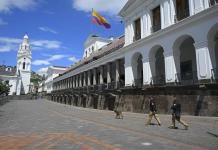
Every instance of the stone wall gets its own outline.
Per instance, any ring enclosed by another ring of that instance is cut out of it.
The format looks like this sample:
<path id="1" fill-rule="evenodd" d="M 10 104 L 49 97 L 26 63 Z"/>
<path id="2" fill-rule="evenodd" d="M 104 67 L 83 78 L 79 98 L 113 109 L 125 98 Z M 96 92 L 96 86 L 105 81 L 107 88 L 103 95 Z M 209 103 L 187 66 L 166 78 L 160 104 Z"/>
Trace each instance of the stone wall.
<path id="1" fill-rule="evenodd" d="M 174 97 L 181 103 L 182 109 L 182 113 L 187 115 L 212 116 L 218 116 L 218 87 L 206 87 L 190 86 L 188 87 L 152 87 L 141 89 L 127 88 L 120 90 L 108 91 L 106 90 L 101 92 L 97 91 L 93 93 L 85 93 L 87 94 L 77 92 L 76 94 L 73 90 L 54 92 L 48 96 L 48 99 L 56 102 L 74 105 L 80 107 L 84 107 L 97 109 L 114 110 L 117 106 L 122 104 L 123 111 L 133 112 L 140 113 L 148 113 L 149 109 L 149 102 L 148 100 L 149 96 L 153 96 L 157 104 L 158 112 L 162 114 L 170 114 L 171 112 L 170 108 L 172 104 Z"/>

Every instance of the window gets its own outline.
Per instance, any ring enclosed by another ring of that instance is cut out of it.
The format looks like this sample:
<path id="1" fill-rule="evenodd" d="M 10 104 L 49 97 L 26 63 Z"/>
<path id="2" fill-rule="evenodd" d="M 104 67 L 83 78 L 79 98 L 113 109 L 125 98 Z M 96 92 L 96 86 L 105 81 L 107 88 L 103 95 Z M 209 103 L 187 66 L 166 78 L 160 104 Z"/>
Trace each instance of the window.
<path id="1" fill-rule="evenodd" d="M 160 6 L 157 7 L 152 10 L 153 18 L 153 28 L 152 26 L 153 32 L 155 32 L 161 29 L 161 17 L 160 10 Z"/>
<path id="2" fill-rule="evenodd" d="M 141 23 L 140 18 L 134 21 L 134 23 L 135 31 L 134 29 L 135 36 L 134 37 L 134 41 L 141 39 Z"/>
<path id="3" fill-rule="evenodd" d="M 176 19 L 179 21 L 183 19 L 188 17 L 190 15 L 189 12 L 189 0 L 176 0 Z"/>
<path id="4" fill-rule="evenodd" d="M 25 71 L 25 62 L 23 62 L 23 68 Z"/>

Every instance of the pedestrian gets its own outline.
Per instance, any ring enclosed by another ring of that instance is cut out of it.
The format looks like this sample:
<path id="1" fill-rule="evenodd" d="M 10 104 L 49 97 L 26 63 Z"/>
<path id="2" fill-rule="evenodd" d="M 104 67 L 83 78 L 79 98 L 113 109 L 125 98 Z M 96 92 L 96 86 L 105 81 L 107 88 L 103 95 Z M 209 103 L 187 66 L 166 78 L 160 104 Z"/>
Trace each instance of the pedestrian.
<path id="1" fill-rule="evenodd" d="M 146 125 L 150 125 L 151 123 L 152 118 L 153 116 L 156 120 L 159 126 L 161 126 L 161 122 L 158 116 L 157 111 L 156 103 L 153 97 L 151 95 L 149 98 L 149 108 L 150 110 L 148 116 L 148 120 L 146 124 Z"/>
<path id="2" fill-rule="evenodd" d="M 181 104 L 177 102 L 179 101 L 176 100 L 176 97 L 174 97 L 174 99 L 173 103 L 171 107 L 172 115 L 172 125 L 169 127 L 173 129 L 178 129 L 178 127 L 176 127 L 176 121 L 177 121 L 182 124 L 185 128 L 187 131 L 188 127 L 188 124 L 184 121 L 181 119 Z"/>
<path id="3" fill-rule="evenodd" d="M 116 96 L 115 106 L 114 110 L 115 114 L 116 114 L 115 119 L 123 119 L 123 115 L 122 111 L 123 109 L 123 105 L 124 105 L 120 98 L 120 96 Z"/>

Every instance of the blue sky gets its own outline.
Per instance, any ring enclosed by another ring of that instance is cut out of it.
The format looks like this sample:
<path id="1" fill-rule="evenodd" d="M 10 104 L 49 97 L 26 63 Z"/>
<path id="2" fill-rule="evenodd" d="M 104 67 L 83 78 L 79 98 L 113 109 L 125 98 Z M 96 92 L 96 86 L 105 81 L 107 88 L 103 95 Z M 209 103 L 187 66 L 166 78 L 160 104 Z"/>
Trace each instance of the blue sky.
<path id="1" fill-rule="evenodd" d="M 96 34 L 103 37 L 111 37 L 109 36 L 117 37 L 124 34 L 124 25 L 120 22 L 120 18 L 116 15 L 126 2 L 128 0 L 50 0 L 0 0 L 0 65 L 4 64 L 13 66 L 16 65 L 16 55 L 20 44 L 25 33 L 27 33 L 30 39 L 32 51 L 33 64 L 32 65 L 32 70 L 39 72 L 45 71 L 48 66 L 52 65 L 65 66 L 69 66 L 82 57 L 83 53 L 83 43 L 90 34 Z M 108 20 L 112 27 L 113 28 L 109 30 L 94 24 L 90 21 L 91 19 L 90 12 L 92 8 L 96 9 L 101 14 Z"/>

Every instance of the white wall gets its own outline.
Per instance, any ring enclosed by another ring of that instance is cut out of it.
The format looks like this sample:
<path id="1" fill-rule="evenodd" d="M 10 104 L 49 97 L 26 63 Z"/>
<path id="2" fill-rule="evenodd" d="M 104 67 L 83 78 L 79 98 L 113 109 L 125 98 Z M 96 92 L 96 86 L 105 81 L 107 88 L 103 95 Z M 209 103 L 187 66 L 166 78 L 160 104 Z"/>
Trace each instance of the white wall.
<path id="1" fill-rule="evenodd" d="M 160 5 L 161 11 L 161 28 L 163 29 L 170 26 L 175 23 L 175 11 L 176 9 L 174 0 L 159 0 L 155 1 L 151 1 L 151 3 L 144 3 L 139 6 L 135 9 L 131 9 L 131 11 L 127 13 L 128 15 L 123 18 L 125 23 L 125 45 L 129 45 L 133 42 L 134 32 L 134 22 L 137 18 L 141 18 L 141 29 L 142 33 L 141 37 L 146 37 L 152 34 L 151 32 L 152 20 L 152 15 L 151 10 L 159 5 Z M 193 15 L 198 13 L 208 8 L 209 7 L 208 0 L 189 0 L 189 5 L 190 15 Z M 139 1 L 135 1 L 135 3 L 140 3 Z"/>
<path id="2" fill-rule="evenodd" d="M 84 52 L 83 57 L 88 57 L 94 52 L 98 50 L 104 46 L 108 44 L 108 42 L 100 41 L 95 41 L 95 42 L 91 44 L 87 47 L 85 48 Z M 92 51 L 92 46 L 94 48 Z M 87 51 L 87 56 L 86 54 Z"/>
<path id="3" fill-rule="evenodd" d="M 209 31 L 214 25 L 218 23 L 218 18 L 217 11 L 218 6 L 212 10 L 208 11 L 208 17 L 202 15 L 202 17 L 199 16 L 198 19 L 191 19 L 191 18 L 184 23 L 178 23 L 178 25 L 171 28 L 169 26 L 168 30 L 160 31 L 160 33 L 152 34 L 148 37 L 143 39 L 142 42 L 135 42 L 129 45 L 125 51 L 125 63 L 126 85 L 131 85 L 133 80 L 134 80 L 133 75 L 133 70 L 131 67 L 131 60 L 133 56 L 136 52 L 140 52 L 143 56 L 143 62 L 144 84 L 149 84 L 151 76 L 151 67 L 149 57 L 149 53 L 152 47 L 159 45 L 163 47 L 164 51 L 165 58 L 165 62 L 166 82 L 175 82 L 176 78 L 175 74 L 178 73 L 176 62 L 179 60 L 172 54 L 174 53 L 173 48 L 176 44 L 177 39 L 185 35 L 191 36 L 195 40 L 194 46 L 195 46 L 198 76 L 198 80 L 211 79 L 211 71 L 212 67 L 211 63 L 210 54 L 208 49 L 208 45 L 207 36 Z M 131 41 L 127 35 L 126 40 Z M 127 33 L 128 36 L 132 33 Z"/>

